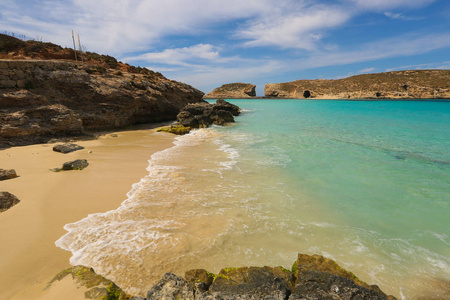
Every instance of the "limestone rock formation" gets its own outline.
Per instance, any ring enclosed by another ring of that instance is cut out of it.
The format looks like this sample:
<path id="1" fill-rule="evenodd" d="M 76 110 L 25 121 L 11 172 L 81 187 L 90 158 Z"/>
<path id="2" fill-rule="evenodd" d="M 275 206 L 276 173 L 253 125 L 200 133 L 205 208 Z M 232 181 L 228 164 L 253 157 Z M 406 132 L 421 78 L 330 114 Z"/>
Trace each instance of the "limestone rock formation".
<path id="1" fill-rule="evenodd" d="M 135 124 L 174 120 L 181 109 L 189 103 L 201 102 L 204 93 L 188 85 L 167 79 L 160 74 L 146 69 L 140 69 L 139 74 L 75 62 L 56 60 L 0 60 L 0 148 L 10 146 L 46 142 L 53 138 L 82 135 L 88 132 L 121 128 Z"/>
<path id="2" fill-rule="evenodd" d="M 164 131 L 179 134 L 186 134 L 193 128 L 206 128 L 213 124 L 222 126 L 228 123 L 234 122 L 234 116 L 238 116 L 241 108 L 222 99 L 218 99 L 215 104 L 210 104 L 206 102 L 202 103 L 190 104 L 183 108 L 181 112 L 177 116 L 177 123 L 167 126 L 159 128 L 158 131 Z"/>
<path id="3" fill-rule="evenodd" d="M 20 200 L 14 195 L 8 192 L 3 191 L 1 192 L 0 193 L 0 213 L 9 209 L 20 202 Z"/>
<path id="4" fill-rule="evenodd" d="M 0 181 L 5 180 L 12 179 L 17 177 L 16 171 L 13 169 L 6 170 L 4 169 L 0 169 Z"/>
<path id="5" fill-rule="evenodd" d="M 246 83 L 228 83 L 230 84 L 225 84 L 215 89 L 211 92 L 204 96 L 205 99 L 216 99 L 221 98 L 230 99 L 234 99 L 251 98 L 256 96 L 255 90 L 256 86 L 252 84 Z"/>
<path id="6" fill-rule="evenodd" d="M 81 146 L 76 144 L 70 143 L 63 143 L 65 144 L 60 144 L 56 145 L 53 147 L 53 151 L 62 153 L 66 154 L 72 152 L 84 149 L 85 148 Z"/>
<path id="7" fill-rule="evenodd" d="M 152 288 L 147 294 L 146 300 L 157 300 L 161 299 L 170 300 L 178 300 L 182 299 L 189 300 L 194 300 L 194 295 L 193 290 L 186 280 L 183 278 L 179 277 L 172 273 L 166 273 L 162 278 L 159 283 Z"/>
<path id="8" fill-rule="evenodd" d="M 291 82 L 270 84 L 265 84 L 265 97 L 270 98 L 282 98 L 305 99 L 309 98 L 318 99 L 450 99 L 450 70 L 410 70 L 408 71 L 399 71 L 382 73 L 358 75 L 342 79 L 334 80 L 326 80 L 322 79 L 314 80 L 299 80 Z"/>
<path id="9" fill-rule="evenodd" d="M 318 255 L 308 256 L 310 255 L 299 254 L 291 272 L 281 267 L 248 267 L 223 269 L 217 274 L 213 274 L 201 269 L 187 271 L 185 275 L 186 280 L 171 273 L 165 274 L 160 282 L 149 291 L 146 298 L 136 297 L 131 299 L 138 300 L 155 300 L 159 299 L 188 300 L 230 300 L 239 299 L 243 300 L 258 299 L 284 300 L 311 299 L 334 299 L 338 300 L 365 299 L 392 300 L 396 297 L 386 295 L 375 285 L 371 286 L 359 280 L 351 273 L 343 269 L 333 261 Z"/>

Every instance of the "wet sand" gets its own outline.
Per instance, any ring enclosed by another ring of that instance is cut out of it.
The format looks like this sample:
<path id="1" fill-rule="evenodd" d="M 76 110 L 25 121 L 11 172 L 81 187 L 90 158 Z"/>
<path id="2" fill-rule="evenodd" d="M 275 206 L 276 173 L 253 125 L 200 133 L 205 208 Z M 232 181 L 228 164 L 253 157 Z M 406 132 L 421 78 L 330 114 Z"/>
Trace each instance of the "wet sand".
<path id="1" fill-rule="evenodd" d="M 97 140 L 76 142 L 86 149 L 67 154 L 57 153 L 52 150 L 54 144 L 44 144 L 11 148 L 0 151 L 0 169 L 15 169 L 19 177 L 0 182 L 0 191 L 7 191 L 17 196 L 22 202 L 0 215 L 0 299 L 8 300 L 33 299 L 84 299 L 84 289 L 78 289 L 71 281 L 66 279 L 53 285 L 51 289 L 43 291 L 49 281 L 63 269 L 70 267 L 69 260 L 72 254 L 55 246 L 55 241 L 65 234 L 64 225 L 77 221 L 92 213 L 104 212 L 115 209 L 127 198 L 126 194 L 131 190 L 131 186 L 147 174 L 148 160 L 153 153 L 171 147 L 174 139 L 173 135 L 145 129 L 118 132 L 116 137 L 110 134 L 102 136 Z M 52 172 L 48 169 L 59 167 L 65 162 L 76 159 L 87 159 L 90 165 L 82 171 Z"/>

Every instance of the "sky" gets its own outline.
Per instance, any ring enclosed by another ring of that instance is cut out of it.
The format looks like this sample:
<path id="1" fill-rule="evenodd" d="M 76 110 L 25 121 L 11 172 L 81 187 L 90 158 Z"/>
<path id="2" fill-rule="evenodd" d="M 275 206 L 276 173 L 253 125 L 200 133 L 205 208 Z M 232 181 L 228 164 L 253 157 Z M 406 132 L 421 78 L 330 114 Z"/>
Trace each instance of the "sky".
<path id="1" fill-rule="evenodd" d="M 225 83 L 244 82 L 257 84 L 257 95 L 263 96 L 265 84 L 305 79 L 337 79 L 359 74 L 411 69 L 450 69 L 450 0 L 225 0 L 0 0 L 0 31 L 70 47 L 72 43 L 71 30 L 80 36 L 81 42 L 88 51 L 111 55 L 123 62 L 161 72 L 168 78 L 187 83 L 207 93 Z"/>

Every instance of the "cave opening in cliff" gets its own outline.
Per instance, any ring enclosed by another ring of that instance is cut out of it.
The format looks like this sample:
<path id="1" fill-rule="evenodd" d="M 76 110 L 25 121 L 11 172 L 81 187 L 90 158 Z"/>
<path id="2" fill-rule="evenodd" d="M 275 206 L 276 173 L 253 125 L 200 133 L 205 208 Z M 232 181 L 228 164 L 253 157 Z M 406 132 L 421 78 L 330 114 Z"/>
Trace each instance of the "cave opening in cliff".
<path id="1" fill-rule="evenodd" d="M 309 90 L 305 90 L 303 94 L 303 97 L 306 98 L 307 98 L 311 97 L 311 92 Z"/>

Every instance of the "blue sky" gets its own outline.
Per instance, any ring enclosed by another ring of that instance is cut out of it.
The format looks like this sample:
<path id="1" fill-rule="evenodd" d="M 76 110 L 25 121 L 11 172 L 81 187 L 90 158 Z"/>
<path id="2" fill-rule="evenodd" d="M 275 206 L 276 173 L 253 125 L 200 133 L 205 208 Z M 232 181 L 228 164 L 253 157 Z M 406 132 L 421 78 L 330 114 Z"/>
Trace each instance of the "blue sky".
<path id="1" fill-rule="evenodd" d="M 300 79 L 335 79 L 358 74 L 407 69 L 450 69 L 450 0 L 213 0 L 0 0 L 0 32 L 13 32 L 30 38 L 53 42 L 65 46 L 71 46 L 71 30 L 80 35 L 81 41 L 87 50 L 112 55 L 124 62 L 162 72 L 166 77 L 193 85 L 206 93 L 225 83 L 236 82 L 256 83 L 258 95 L 263 95 L 265 83 L 285 82 Z"/>

